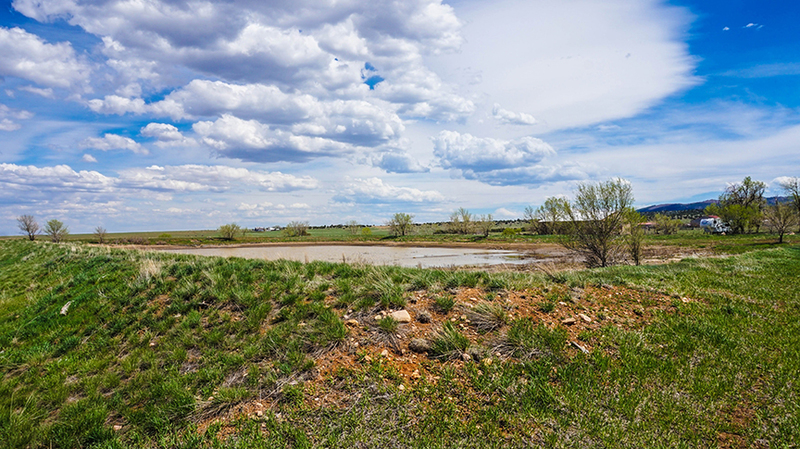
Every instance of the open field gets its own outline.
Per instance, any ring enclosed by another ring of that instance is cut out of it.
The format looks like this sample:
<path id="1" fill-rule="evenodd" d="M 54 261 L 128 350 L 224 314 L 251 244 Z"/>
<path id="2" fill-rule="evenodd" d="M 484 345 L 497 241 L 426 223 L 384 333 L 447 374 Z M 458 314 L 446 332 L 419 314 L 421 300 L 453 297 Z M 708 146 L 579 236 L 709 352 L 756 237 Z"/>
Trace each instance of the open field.
<path id="1" fill-rule="evenodd" d="M 673 264 L 551 273 L 528 273 L 424 270 L 354 265 L 208 258 L 78 245 L 14 240 L 0 243 L 0 441 L 13 448 L 34 447 L 484 447 L 545 445 L 559 447 L 792 447 L 800 438 L 800 269 L 800 248 L 793 244 L 724 258 L 689 259 Z M 384 315 L 399 308 L 408 311 L 413 321 L 402 324 Z"/>
<path id="2" fill-rule="evenodd" d="M 233 240 L 224 240 L 216 230 L 172 231 L 109 233 L 106 237 L 106 243 L 122 245 L 165 245 L 183 246 L 269 244 L 295 243 L 300 244 L 335 243 L 423 245 L 459 246 L 466 245 L 498 249 L 522 249 L 542 244 L 559 244 L 559 235 L 536 235 L 525 233 L 505 236 L 498 227 L 489 236 L 446 234 L 427 234 L 418 232 L 425 227 L 418 226 L 414 234 L 401 237 L 392 237 L 385 226 L 371 227 L 371 235 L 351 234 L 346 228 L 313 228 L 308 231 L 310 235 L 301 237 L 286 237 L 281 231 L 249 232 Z M 700 230 L 684 230 L 672 235 L 647 234 L 644 243 L 651 247 L 679 247 L 712 254 L 735 254 L 772 247 L 777 241 L 777 235 L 766 233 L 731 235 L 717 235 L 707 234 Z M 99 243 L 93 234 L 73 234 L 66 237 L 69 242 Z M 800 235 L 792 233 L 783 237 L 786 243 L 800 244 Z M 5 236 L 1 240 L 13 240 L 23 238 L 20 236 Z M 47 236 L 39 235 L 37 239 L 46 240 Z"/>

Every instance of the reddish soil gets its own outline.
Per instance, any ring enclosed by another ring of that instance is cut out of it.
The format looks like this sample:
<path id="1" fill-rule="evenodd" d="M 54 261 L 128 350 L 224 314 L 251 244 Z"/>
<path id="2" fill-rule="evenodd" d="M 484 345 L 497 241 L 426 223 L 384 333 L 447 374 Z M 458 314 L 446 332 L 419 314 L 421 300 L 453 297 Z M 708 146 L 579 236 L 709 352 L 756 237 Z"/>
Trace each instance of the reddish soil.
<path id="1" fill-rule="evenodd" d="M 483 302 L 500 305 L 507 311 L 509 320 L 527 317 L 550 328 L 563 327 L 568 335 L 570 356 L 576 355 L 582 350 L 593 352 L 594 339 L 590 332 L 607 325 L 625 329 L 641 329 L 649 323 L 655 313 L 672 311 L 675 301 L 693 301 L 687 298 L 675 298 L 658 293 L 615 286 L 597 286 L 574 290 L 559 284 L 544 290 L 505 291 L 492 294 L 481 289 L 465 288 L 451 292 L 457 303 L 448 313 L 437 312 L 434 299 L 436 295 L 426 291 L 412 292 L 406 309 L 412 317 L 412 322 L 400 325 L 395 335 L 389 336 L 377 326 L 375 318 L 379 313 L 343 313 L 342 318 L 347 324 L 349 334 L 345 342 L 319 355 L 315 360 L 315 368 L 303 379 L 306 406 L 345 407 L 354 399 L 337 387 L 336 376 L 342 373 L 367 369 L 372 365 L 393 373 L 387 380 L 405 388 L 410 387 L 421 379 L 436 380 L 435 373 L 427 368 L 448 365 L 459 366 L 465 363 L 461 360 L 432 360 L 427 354 L 410 351 L 408 345 L 413 338 L 432 338 L 445 321 L 450 321 L 473 343 L 480 343 L 492 351 L 481 363 L 488 364 L 510 359 L 507 355 L 490 349 L 502 338 L 505 327 L 487 334 L 477 330 L 468 318 L 470 309 Z M 198 430 L 203 431 L 213 422 L 220 421 L 227 427 L 236 417 L 249 416 L 255 417 L 276 405 L 271 399 L 265 397 L 246 401 L 201 420 Z M 426 312 L 432 317 L 429 323 L 419 322 L 417 317 Z M 730 445 L 731 439 L 727 436 L 721 438 L 720 443 Z M 546 304 L 553 305 L 552 311 Z"/>

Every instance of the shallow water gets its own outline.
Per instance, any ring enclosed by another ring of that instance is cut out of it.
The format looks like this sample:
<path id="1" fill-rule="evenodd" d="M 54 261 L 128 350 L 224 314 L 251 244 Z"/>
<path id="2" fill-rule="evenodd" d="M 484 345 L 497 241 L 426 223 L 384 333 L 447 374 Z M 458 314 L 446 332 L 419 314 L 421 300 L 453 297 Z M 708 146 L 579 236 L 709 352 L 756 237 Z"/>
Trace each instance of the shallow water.
<path id="1" fill-rule="evenodd" d="M 361 263 L 377 265 L 396 265 L 406 267 L 433 268 L 438 267 L 485 266 L 508 264 L 506 265 L 517 265 L 533 262 L 518 251 L 461 248 L 373 246 L 341 245 L 316 245 L 312 246 L 277 246 L 241 247 L 185 248 L 164 250 L 169 252 L 210 256 L 235 257 L 270 260 L 286 259 L 305 262 L 314 261 Z"/>

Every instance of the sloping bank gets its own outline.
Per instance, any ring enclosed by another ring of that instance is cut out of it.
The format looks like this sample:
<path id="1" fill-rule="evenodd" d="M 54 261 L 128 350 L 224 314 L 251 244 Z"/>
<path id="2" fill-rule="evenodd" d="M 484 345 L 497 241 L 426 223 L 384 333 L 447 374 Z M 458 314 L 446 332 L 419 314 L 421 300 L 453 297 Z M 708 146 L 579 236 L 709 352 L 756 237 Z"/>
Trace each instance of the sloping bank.
<path id="1" fill-rule="evenodd" d="M 692 259 L 673 264 L 561 273 L 548 278 L 522 274 L 424 270 L 317 262 L 309 263 L 212 258 L 7 240 L 0 245 L 0 440 L 8 447 L 496 447 L 500 446 L 611 447 L 785 447 L 800 441 L 799 378 L 800 372 L 800 251 L 796 246 L 766 250 L 724 259 Z"/>

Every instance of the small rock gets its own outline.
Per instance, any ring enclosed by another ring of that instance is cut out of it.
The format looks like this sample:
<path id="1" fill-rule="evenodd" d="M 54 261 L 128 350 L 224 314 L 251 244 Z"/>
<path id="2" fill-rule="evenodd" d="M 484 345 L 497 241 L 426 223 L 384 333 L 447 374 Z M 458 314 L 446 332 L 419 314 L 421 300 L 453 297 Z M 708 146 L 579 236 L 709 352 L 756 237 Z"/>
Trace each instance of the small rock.
<path id="1" fill-rule="evenodd" d="M 432 345 L 430 341 L 426 339 L 420 338 L 413 338 L 409 343 L 409 350 L 414 351 L 412 352 L 422 353 L 426 352 L 430 350 Z"/>
<path id="2" fill-rule="evenodd" d="M 365 355 L 364 357 L 364 361 L 367 362 L 371 362 L 372 360 L 372 359 L 369 355 Z"/>
<path id="3" fill-rule="evenodd" d="M 415 370 L 410 376 L 411 378 L 415 380 L 420 378 L 421 376 L 419 372 L 419 370 Z"/>
<path id="4" fill-rule="evenodd" d="M 384 349 L 381 353 L 380 355 L 383 357 L 388 357 L 389 353 L 387 349 Z"/>
<path id="5" fill-rule="evenodd" d="M 263 411 L 259 410 L 256 413 L 256 414 L 258 417 L 262 417 L 263 415 Z"/>
<path id="6" fill-rule="evenodd" d="M 357 320 L 353 319 L 347 319 L 349 320 L 345 321 L 345 325 L 349 326 L 353 326 L 357 327 L 359 324 L 359 322 Z"/>
<path id="7" fill-rule="evenodd" d="M 152 347 L 156 346 L 156 343 L 155 342 L 151 342 L 150 341 L 149 346 Z"/>
<path id="8" fill-rule="evenodd" d="M 577 321 L 575 318 L 571 317 L 564 319 L 561 323 L 565 325 L 574 325 Z"/>
<path id="9" fill-rule="evenodd" d="M 423 311 L 417 314 L 417 321 L 421 323 L 429 323 L 431 320 L 431 315 L 427 311 Z"/>
<path id="10" fill-rule="evenodd" d="M 467 316 L 465 315 L 461 315 L 460 318 L 463 322 L 463 320 L 467 320 Z"/>
<path id="11" fill-rule="evenodd" d="M 489 366 L 493 363 L 493 362 L 492 358 L 488 358 L 488 357 L 483 360 L 484 365 Z"/>
<path id="12" fill-rule="evenodd" d="M 391 313 L 390 315 L 393 319 L 400 323 L 408 323 L 412 321 L 411 317 L 409 313 L 409 312 L 404 309 Z"/>
<path id="13" fill-rule="evenodd" d="M 462 353 L 461 358 L 464 362 L 468 362 L 468 361 L 472 360 L 472 358 L 469 354 L 465 353 Z"/>
<path id="14" fill-rule="evenodd" d="M 398 387 L 398 389 L 402 391 L 406 389 L 405 388 L 404 385 L 400 384 Z"/>
<path id="15" fill-rule="evenodd" d="M 72 303 L 72 301 L 69 301 L 61 308 L 60 313 L 62 315 L 66 315 Z"/>
<path id="16" fill-rule="evenodd" d="M 122 426 L 120 425 L 114 425 L 113 428 L 114 431 L 117 432 L 121 430 L 122 428 Z"/>
<path id="17" fill-rule="evenodd" d="M 376 321 L 380 321 L 382 318 L 382 316 L 380 315 L 376 315 L 375 317 L 374 315 L 374 320 Z"/>
<path id="18" fill-rule="evenodd" d="M 578 314 L 578 317 L 582 319 L 584 321 L 588 323 L 592 321 L 592 319 L 588 316 L 584 314 Z"/>

